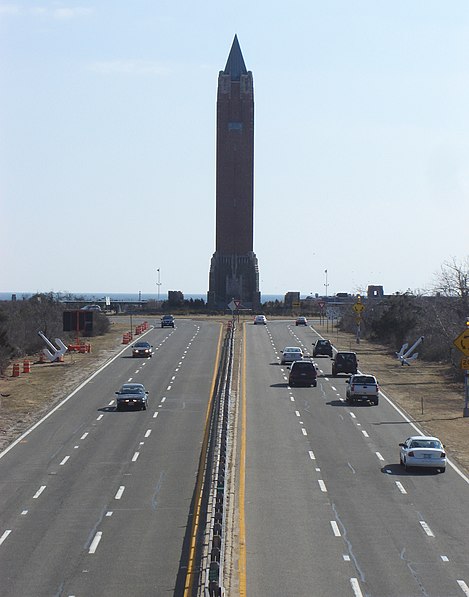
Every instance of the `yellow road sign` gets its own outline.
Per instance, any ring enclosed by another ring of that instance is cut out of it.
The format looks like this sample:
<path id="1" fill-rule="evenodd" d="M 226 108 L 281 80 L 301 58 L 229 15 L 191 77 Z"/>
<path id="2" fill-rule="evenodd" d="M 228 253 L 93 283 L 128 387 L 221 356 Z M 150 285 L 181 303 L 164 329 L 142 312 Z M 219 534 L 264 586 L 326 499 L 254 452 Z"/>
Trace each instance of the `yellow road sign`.
<path id="1" fill-rule="evenodd" d="M 353 305 L 353 310 L 357 313 L 362 313 L 362 312 L 365 308 L 365 306 L 360 302 L 358 302 Z"/>
<path id="2" fill-rule="evenodd" d="M 469 328 L 465 330 L 453 341 L 453 343 L 465 356 L 469 357 Z"/>
<path id="3" fill-rule="evenodd" d="M 461 360 L 461 369 L 469 370 L 469 357 L 463 357 Z"/>

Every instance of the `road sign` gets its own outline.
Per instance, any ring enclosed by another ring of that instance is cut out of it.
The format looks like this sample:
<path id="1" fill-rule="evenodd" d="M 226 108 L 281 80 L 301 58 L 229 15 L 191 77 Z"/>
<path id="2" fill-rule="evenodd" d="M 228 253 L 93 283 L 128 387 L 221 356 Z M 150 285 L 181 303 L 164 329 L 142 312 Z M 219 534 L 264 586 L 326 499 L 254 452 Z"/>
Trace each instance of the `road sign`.
<path id="1" fill-rule="evenodd" d="M 228 307 L 231 311 L 235 311 L 233 310 L 237 309 L 237 307 L 236 303 L 233 299 L 228 305 Z"/>
<path id="2" fill-rule="evenodd" d="M 365 308 L 365 306 L 360 302 L 358 302 L 354 304 L 352 308 L 357 313 L 362 313 Z"/>
<path id="3" fill-rule="evenodd" d="M 469 357 L 469 328 L 463 331 L 453 342 L 454 345 L 467 357 Z"/>
<path id="4" fill-rule="evenodd" d="M 319 301 L 318 304 L 319 308 L 322 309 L 324 308 L 325 304 L 325 302 L 323 301 Z"/>
<path id="5" fill-rule="evenodd" d="M 461 359 L 461 363 L 460 365 L 463 370 L 469 371 L 469 357 L 464 357 Z"/>
<path id="6" fill-rule="evenodd" d="M 240 304 L 241 306 L 241 301 L 239 300 L 234 300 L 234 302 L 237 310 L 238 308 L 239 310 Z"/>

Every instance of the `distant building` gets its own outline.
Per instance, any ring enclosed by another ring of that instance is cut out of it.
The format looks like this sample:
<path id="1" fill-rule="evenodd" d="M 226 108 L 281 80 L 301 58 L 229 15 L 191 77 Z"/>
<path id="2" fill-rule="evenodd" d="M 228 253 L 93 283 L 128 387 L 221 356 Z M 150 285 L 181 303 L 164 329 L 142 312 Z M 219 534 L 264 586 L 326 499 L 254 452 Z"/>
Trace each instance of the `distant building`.
<path id="1" fill-rule="evenodd" d="M 369 285 L 367 289 L 367 298 L 380 298 L 384 297 L 384 291 L 383 286 L 377 285 Z"/>
<path id="2" fill-rule="evenodd" d="M 232 299 L 239 300 L 245 307 L 254 308 L 260 304 L 259 277 L 257 257 L 253 251 L 254 112 L 253 85 L 252 73 L 247 71 L 236 35 L 224 70 L 219 72 L 217 104 L 216 187 L 216 250 L 212 257 L 209 276 L 209 290 L 207 296 L 208 305 L 225 309 Z"/>
<path id="3" fill-rule="evenodd" d="M 183 304 L 184 302 L 184 296 L 182 292 L 180 291 L 168 291 L 168 303 L 171 305 L 176 305 Z"/>
<path id="4" fill-rule="evenodd" d="M 296 308 L 300 306 L 300 292 L 287 292 L 285 295 L 284 302 L 284 306 L 286 307 L 293 308 L 297 307 Z"/>

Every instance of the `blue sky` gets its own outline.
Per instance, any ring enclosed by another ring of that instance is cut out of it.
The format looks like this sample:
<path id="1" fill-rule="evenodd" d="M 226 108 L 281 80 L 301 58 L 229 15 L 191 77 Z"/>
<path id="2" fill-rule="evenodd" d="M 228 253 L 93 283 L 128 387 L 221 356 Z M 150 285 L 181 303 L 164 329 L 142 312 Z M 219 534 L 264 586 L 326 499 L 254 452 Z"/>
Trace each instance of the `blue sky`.
<path id="1" fill-rule="evenodd" d="M 442 263 L 454 257 L 461 260 L 469 254 L 467 225 L 469 182 L 469 4 L 465 1 L 330 1 L 254 2 L 122 1 L 0 2 L 0 256 L 2 265 L 0 291 L 156 292 L 157 268 L 161 273 L 161 293 L 181 289 L 185 294 L 207 292 L 209 266 L 215 243 L 215 130 L 217 78 L 237 33 L 247 68 L 253 72 L 255 95 L 255 218 L 254 249 L 259 260 L 261 293 L 274 295 L 292 291 L 324 293 L 325 273 L 328 269 L 328 293 L 361 291 L 369 284 L 383 284 L 386 293 L 430 288 Z"/>

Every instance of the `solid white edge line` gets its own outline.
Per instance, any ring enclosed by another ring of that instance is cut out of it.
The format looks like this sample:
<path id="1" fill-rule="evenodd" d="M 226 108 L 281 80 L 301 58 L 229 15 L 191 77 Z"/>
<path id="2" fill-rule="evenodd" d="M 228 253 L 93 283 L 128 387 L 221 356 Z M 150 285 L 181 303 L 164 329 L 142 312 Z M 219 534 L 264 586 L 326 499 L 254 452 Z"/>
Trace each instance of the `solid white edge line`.
<path id="1" fill-rule="evenodd" d="M 95 553 L 100 541 L 101 541 L 102 536 L 102 532 L 98 531 L 95 536 L 90 546 L 89 550 L 89 554 L 93 554 Z"/>
<path id="2" fill-rule="evenodd" d="M 0 454 L 0 459 L 2 458 L 34 430 L 38 427 L 77 393 L 106 368 L 115 360 L 121 356 L 121 354 L 127 350 L 128 346 L 125 347 L 83 382 L 65 398 L 51 410 L 42 418 L 21 435 L 4 450 Z"/>

